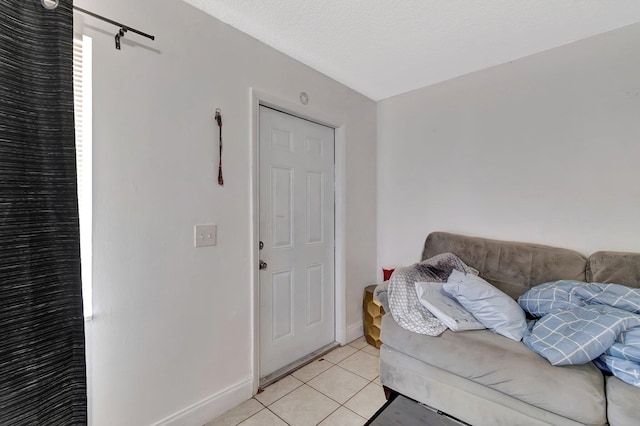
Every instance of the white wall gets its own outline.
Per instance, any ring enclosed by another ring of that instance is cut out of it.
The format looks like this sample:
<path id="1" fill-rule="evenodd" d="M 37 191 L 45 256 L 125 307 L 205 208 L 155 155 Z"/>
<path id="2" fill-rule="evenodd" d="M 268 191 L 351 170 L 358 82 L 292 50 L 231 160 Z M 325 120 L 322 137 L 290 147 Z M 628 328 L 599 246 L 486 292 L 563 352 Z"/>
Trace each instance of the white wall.
<path id="1" fill-rule="evenodd" d="M 640 28 L 639 24 L 381 101 L 378 105 L 378 264 L 408 264 L 418 261 L 426 234 L 439 230 L 492 238 L 536 242 L 575 249 L 585 254 L 600 250 L 621 250 L 640 251 L 640 97 Z"/>
<path id="2" fill-rule="evenodd" d="M 309 107 L 342 118 L 346 134 L 346 237 L 347 325 L 357 327 L 361 319 L 362 288 L 375 280 L 376 256 L 376 103 L 220 22 L 179 0 L 113 0 L 106 2 L 77 0 L 76 5 L 156 35 L 154 43 L 130 32 L 124 37 L 121 51 L 114 50 L 115 27 L 85 16 L 85 32 L 93 38 L 94 210 L 94 319 L 87 324 L 91 425 L 148 425 L 172 417 L 178 425 L 196 422 L 205 410 L 213 416 L 250 395 L 252 372 L 252 278 L 251 189 L 250 86 L 293 103 L 301 90 L 309 93 Z M 218 246 L 195 250 L 192 245 L 192 225 L 211 222 L 218 224 Z M 224 116 L 224 188 L 217 185 L 217 130 L 213 118 L 215 108 L 221 108 Z M 186 417 L 179 414 L 194 405 Z"/>

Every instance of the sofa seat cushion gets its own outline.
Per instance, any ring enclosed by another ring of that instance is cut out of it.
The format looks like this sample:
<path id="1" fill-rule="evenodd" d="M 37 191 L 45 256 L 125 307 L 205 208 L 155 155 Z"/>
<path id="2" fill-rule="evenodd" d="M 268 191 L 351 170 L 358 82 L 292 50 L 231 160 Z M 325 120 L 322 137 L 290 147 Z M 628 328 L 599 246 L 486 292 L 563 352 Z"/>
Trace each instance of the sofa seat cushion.
<path id="1" fill-rule="evenodd" d="M 542 409 L 587 424 L 606 424 L 606 401 L 604 391 L 604 378 L 600 371 L 591 363 L 579 366 L 553 366 L 546 360 L 527 348 L 523 343 L 514 341 L 487 330 L 464 331 L 455 333 L 449 330 L 437 337 L 421 335 L 402 329 L 390 315 L 384 315 L 382 322 L 382 330 L 381 339 L 384 344 L 430 365 L 485 386 Z"/>
<path id="2" fill-rule="evenodd" d="M 608 419 L 610 426 L 635 426 L 639 424 L 639 419 L 638 406 L 640 403 L 640 388 L 633 386 L 622 381 L 615 377 L 607 377 L 606 390 Z"/>

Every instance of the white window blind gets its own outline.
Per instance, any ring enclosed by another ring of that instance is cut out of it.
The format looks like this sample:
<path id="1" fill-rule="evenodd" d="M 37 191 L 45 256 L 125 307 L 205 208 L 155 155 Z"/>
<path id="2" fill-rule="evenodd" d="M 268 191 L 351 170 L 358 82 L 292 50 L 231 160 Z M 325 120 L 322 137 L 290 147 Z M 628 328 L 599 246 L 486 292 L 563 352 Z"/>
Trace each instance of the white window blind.
<path id="1" fill-rule="evenodd" d="M 80 232 L 83 300 L 85 319 L 90 319 L 92 315 L 92 198 L 92 113 L 91 78 L 92 74 L 91 63 L 91 38 L 80 35 L 74 37 L 73 48 L 73 64 L 74 108 L 78 191 L 78 202 L 80 222 Z"/>

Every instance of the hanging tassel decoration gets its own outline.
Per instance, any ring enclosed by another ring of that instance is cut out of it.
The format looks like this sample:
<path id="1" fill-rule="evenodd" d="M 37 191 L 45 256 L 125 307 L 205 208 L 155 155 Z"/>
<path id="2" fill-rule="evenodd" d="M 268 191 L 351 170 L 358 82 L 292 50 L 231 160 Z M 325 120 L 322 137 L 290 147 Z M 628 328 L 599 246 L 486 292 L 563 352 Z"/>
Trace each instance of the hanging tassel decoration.
<path id="1" fill-rule="evenodd" d="M 215 112 L 215 119 L 218 125 L 219 129 L 219 163 L 218 180 L 218 184 L 222 187 L 224 184 L 222 168 L 222 148 L 223 144 L 222 139 L 222 122 L 221 111 L 218 107 Z"/>

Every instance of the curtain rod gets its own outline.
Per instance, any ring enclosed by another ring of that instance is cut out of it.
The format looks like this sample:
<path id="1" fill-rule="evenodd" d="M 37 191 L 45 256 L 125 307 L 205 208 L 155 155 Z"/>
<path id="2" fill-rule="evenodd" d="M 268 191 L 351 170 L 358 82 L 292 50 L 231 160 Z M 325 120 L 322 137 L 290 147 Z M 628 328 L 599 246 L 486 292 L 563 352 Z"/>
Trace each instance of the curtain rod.
<path id="1" fill-rule="evenodd" d="M 73 9 L 91 16 L 109 23 L 116 26 L 121 27 L 121 28 L 135 33 L 155 41 L 155 36 L 148 34 L 128 26 L 102 16 L 86 10 L 76 6 L 73 6 Z"/>
<path id="2" fill-rule="evenodd" d="M 77 11 L 91 16 L 121 28 L 115 36 L 115 45 L 116 49 L 120 50 L 120 40 L 124 35 L 127 31 L 130 31 L 155 41 L 155 36 L 143 32 L 118 22 L 94 13 L 76 6 L 73 6 L 73 9 Z"/>

